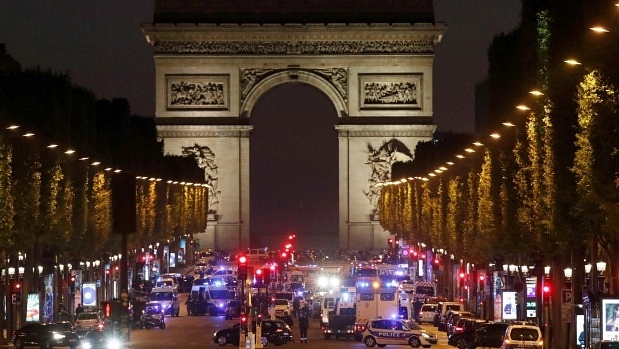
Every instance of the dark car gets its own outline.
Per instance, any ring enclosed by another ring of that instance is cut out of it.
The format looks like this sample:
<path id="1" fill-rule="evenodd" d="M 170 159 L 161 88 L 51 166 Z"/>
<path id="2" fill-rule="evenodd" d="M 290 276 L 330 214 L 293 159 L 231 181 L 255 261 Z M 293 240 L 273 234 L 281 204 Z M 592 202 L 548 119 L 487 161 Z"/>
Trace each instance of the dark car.
<path id="1" fill-rule="evenodd" d="M 80 339 L 80 348 L 85 349 L 117 349 L 122 347 L 122 341 L 121 336 L 113 334 L 113 331 L 105 331 L 93 330 L 88 332 Z"/>
<path id="2" fill-rule="evenodd" d="M 479 347 L 487 347 L 500 348 L 502 344 L 502 340 L 508 325 L 507 323 L 485 323 L 473 322 L 468 325 L 465 325 L 465 329 L 462 332 L 456 333 L 448 337 L 448 344 L 456 347 L 459 349 L 471 349 Z"/>
<path id="3" fill-rule="evenodd" d="M 292 331 L 290 327 L 281 320 L 261 320 L 261 341 L 263 346 L 268 343 L 272 343 L 277 346 L 290 341 L 293 341 Z M 225 329 L 220 330 L 214 333 L 213 338 L 214 343 L 224 346 L 230 344 L 237 346 L 239 345 L 240 329 L 241 324 L 239 323 Z M 256 328 L 256 322 L 252 322 L 252 330 L 255 334 Z"/>
<path id="4" fill-rule="evenodd" d="M 13 336 L 13 342 L 15 347 L 20 349 L 26 346 L 36 346 L 44 348 L 49 348 L 61 346 L 75 348 L 79 345 L 78 336 L 70 322 L 55 322 L 46 324 L 36 323 L 30 323 L 14 331 Z"/>
<path id="5" fill-rule="evenodd" d="M 445 330 L 447 333 L 447 337 L 455 332 L 455 327 L 458 321 L 461 317 L 466 317 L 470 318 L 474 317 L 472 313 L 464 311 L 454 311 L 453 313 L 452 311 L 446 321 Z"/>

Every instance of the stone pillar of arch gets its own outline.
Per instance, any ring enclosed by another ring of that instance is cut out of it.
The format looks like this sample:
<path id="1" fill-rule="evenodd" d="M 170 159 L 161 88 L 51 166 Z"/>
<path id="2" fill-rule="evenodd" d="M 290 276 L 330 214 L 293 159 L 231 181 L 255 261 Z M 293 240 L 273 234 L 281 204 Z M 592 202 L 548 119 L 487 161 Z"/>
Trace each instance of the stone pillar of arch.
<path id="1" fill-rule="evenodd" d="M 395 8 L 377 15 L 375 3 L 357 0 L 349 22 L 324 22 L 324 1 L 305 0 L 296 14 L 288 8 L 283 12 L 270 1 L 257 2 L 246 0 L 228 1 L 239 6 L 235 8 L 195 1 L 156 0 L 155 23 L 142 25 L 142 29 L 148 42 L 153 45 L 156 74 L 156 119 L 159 137 L 164 140 L 164 152 L 168 154 L 194 156 L 205 171 L 205 181 L 211 184 L 209 199 L 209 220 L 205 232 L 195 235 L 200 241 L 200 247 L 231 250 L 247 248 L 250 242 L 250 209 L 249 147 L 252 128 L 251 113 L 262 95 L 279 84 L 294 82 L 308 84 L 322 91 L 332 102 L 338 115 L 339 163 L 339 249 L 385 249 L 389 233 L 380 226 L 376 210 L 380 189 L 375 183 L 390 180 L 391 166 L 398 161 L 412 161 L 414 148 L 418 142 L 430 140 L 436 127 L 432 122 L 432 72 L 434 45 L 439 42 L 445 29 L 444 24 L 433 22 L 433 13 L 428 14 L 428 0 L 411 1 L 395 0 L 388 2 Z M 356 2 L 332 0 L 333 7 Z M 322 3 L 320 12 L 308 5 Z M 291 21 L 279 24 L 278 18 Z M 239 11 L 244 5 L 249 12 Z M 261 16 L 251 16 L 257 10 Z"/>

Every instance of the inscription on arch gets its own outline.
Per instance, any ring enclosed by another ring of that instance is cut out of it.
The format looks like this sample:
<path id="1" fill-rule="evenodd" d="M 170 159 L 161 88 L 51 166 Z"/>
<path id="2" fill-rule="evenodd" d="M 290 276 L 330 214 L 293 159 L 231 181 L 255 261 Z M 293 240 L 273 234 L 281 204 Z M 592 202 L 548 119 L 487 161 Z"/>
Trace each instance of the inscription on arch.
<path id="1" fill-rule="evenodd" d="M 280 55 L 303 54 L 313 55 L 336 54 L 416 54 L 433 53 L 434 49 L 433 42 L 429 40 L 381 40 L 377 41 L 259 41 L 156 41 L 153 45 L 155 54 L 244 54 L 267 55 Z"/>

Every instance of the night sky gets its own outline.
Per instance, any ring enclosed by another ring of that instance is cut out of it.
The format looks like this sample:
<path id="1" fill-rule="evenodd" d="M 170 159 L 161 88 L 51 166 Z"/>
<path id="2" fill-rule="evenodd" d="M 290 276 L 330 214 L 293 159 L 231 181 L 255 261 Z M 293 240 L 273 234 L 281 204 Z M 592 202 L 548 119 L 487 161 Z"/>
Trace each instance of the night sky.
<path id="1" fill-rule="evenodd" d="M 334 248 L 337 230 L 337 140 L 334 126 L 337 122 L 336 111 L 325 96 L 308 86 L 288 84 L 270 90 L 257 106 L 251 121 L 255 128 L 251 141 L 251 223 L 252 239 L 261 235 L 259 245 L 273 244 L 290 231 L 296 233 L 301 247 L 317 246 Z M 140 24 L 152 22 L 154 0 L 91 0 L 81 1 L 59 0 L 0 0 L 0 43 L 4 43 L 9 54 L 26 68 L 35 66 L 69 73 L 74 83 L 89 88 L 100 98 L 124 97 L 129 100 L 133 113 L 147 116 L 154 115 L 154 62 L 151 48 L 146 42 L 140 29 Z M 434 121 L 440 131 L 472 132 L 474 128 L 474 86 L 486 78 L 488 46 L 495 34 L 511 31 L 519 22 L 520 0 L 435 0 L 435 21 L 446 23 L 448 27 L 442 42 L 436 47 L 434 69 Z"/>

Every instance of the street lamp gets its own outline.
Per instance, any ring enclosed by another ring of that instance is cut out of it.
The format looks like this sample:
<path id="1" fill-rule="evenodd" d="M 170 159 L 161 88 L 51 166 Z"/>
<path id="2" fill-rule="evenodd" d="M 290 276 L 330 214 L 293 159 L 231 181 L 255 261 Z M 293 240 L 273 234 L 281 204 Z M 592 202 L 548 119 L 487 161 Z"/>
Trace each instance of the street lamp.
<path id="1" fill-rule="evenodd" d="M 596 263 L 596 269 L 597 269 L 599 273 L 598 278 L 598 290 L 602 293 L 604 293 L 604 280 L 605 278 L 604 273 L 606 269 L 606 263 L 602 261 L 600 261 Z"/>
<path id="2" fill-rule="evenodd" d="M 573 271 L 571 267 L 568 267 L 564 269 L 564 274 L 566 281 L 566 285 L 567 289 L 571 289 L 571 280 L 573 273 Z"/>

